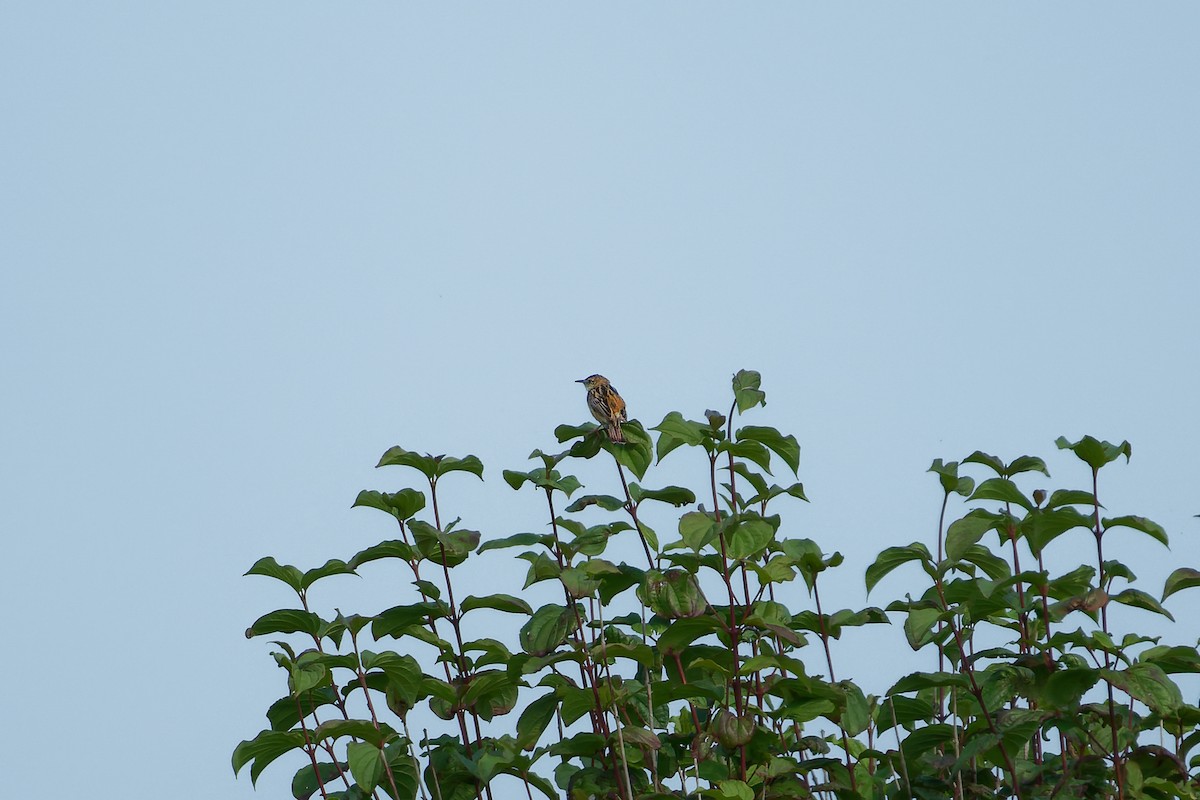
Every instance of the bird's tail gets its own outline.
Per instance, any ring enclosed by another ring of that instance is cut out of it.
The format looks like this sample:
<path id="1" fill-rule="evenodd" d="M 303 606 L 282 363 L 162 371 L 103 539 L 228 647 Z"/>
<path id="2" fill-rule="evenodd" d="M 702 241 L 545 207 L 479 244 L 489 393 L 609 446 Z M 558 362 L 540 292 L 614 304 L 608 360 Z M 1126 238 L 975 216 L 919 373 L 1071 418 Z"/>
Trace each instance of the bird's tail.
<path id="1" fill-rule="evenodd" d="M 625 443 L 620 422 L 614 420 L 609 423 L 607 430 L 610 441 L 617 443 Z"/>

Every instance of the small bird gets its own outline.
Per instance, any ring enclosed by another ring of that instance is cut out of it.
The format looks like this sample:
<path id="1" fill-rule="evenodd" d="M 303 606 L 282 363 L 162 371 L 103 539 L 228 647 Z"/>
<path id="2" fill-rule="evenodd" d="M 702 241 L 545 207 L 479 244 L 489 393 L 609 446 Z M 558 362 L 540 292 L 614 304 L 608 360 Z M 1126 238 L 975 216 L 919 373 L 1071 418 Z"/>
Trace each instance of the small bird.
<path id="1" fill-rule="evenodd" d="M 621 424 L 627 421 L 626 404 L 607 378 L 601 375 L 595 374 L 575 382 L 583 384 L 587 390 L 587 401 L 589 409 L 596 420 L 606 427 L 609 439 L 616 444 L 625 442 L 621 429 Z"/>

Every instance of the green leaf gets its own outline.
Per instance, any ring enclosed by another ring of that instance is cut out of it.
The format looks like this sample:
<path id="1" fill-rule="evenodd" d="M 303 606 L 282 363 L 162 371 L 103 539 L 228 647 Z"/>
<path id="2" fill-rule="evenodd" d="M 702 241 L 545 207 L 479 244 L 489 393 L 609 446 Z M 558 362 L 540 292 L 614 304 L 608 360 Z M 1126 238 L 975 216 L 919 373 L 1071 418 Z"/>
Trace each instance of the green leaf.
<path id="1" fill-rule="evenodd" d="M 1046 477 L 1050 477 L 1047 467 L 1043 459 L 1033 456 L 1026 455 L 1018 457 L 1008 465 L 1005 471 L 1005 475 L 1010 478 L 1015 475 L 1025 472 L 1036 471 L 1043 473 Z"/>
<path id="2" fill-rule="evenodd" d="M 549 654 L 566 641 L 568 636 L 577 628 L 576 610 L 572 608 L 551 604 L 538 609 L 519 631 L 519 640 L 523 650 L 533 656 L 543 656 Z"/>
<path id="3" fill-rule="evenodd" d="M 388 558 L 396 558 L 408 562 L 413 560 L 414 554 L 410 545 L 400 540 L 388 540 L 364 549 L 353 556 L 348 563 L 351 568 L 356 569 L 362 565 L 371 561 Z"/>
<path id="4" fill-rule="evenodd" d="M 398 699 L 403 701 L 408 707 L 412 707 L 423 695 L 422 688 L 425 677 L 419 663 L 413 656 L 390 651 L 376 652 L 365 649 L 362 653 L 362 663 L 364 670 L 379 670 L 386 676 L 389 700 Z"/>
<path id="5" fill-rule="evenodd" d="M 714 619 L 710 617 L 699 617 L 675 620 L 659 637 L 658 646 L 661 651 L 668 655 L 681 655 L 699 638 L 716 632 L 720 628 L 720 624 Z"/>
<path id="6" fill-rule="evenodd" d="M 532 614 L 532 609 L 526 601 L 508 594 L 494 594 L 486 596 L 468 596 L 462 601 L 460 609 L 463 613 L 478 608 L 488 608 L 510 613 Z"/>
<path id="7" fill-rule="evenodd" d="M 635 502 L 639 503 L 648 499 L 668 503 L 677 507 L 697 502 L 695 495 L 691 490 L 677 486 L 668 486 L 661 489 L 653 490 L 638 487 L 637 494 L 633 495 L 634 487 L 638 484 L 631 484 L 629 488 Z"/>
<path id="8" fill-rule="evenodd" d="M 983 571 L 990 579 L 995 580 L 1005 579 L 1011 576 L 1011 571 L 1007 561 L 995 555 L 985 547 L 977 544 L 971 547 L 962 555 L 961 560 L 973 564 Z"/>
<path id="9" fill-rule="evenodd" d="M 1102 527 L 1105 532 L 1112 528 L 1119 527 L 1127 527 L 1145 533 L 1165 546 L 1170 546 L 1167 534 L 1161 526 L 1144 517 L 1129 515 L 1112 518 L 1105 518 L 1101 520 Z"/>
<path id="10" fill-rule="evenodd" d="M 1165 581 L 1162 596 L 1163 601 L 1169 596 L 1181 590 L 1200 586 L 1200 571 L 1187 567 L 1182 567 L 1173 571 Z"/>
<path id="11" fill-rule="evenodd" d="M 716 782 L 716 787 L 715 792 L 711 796 L 717 800 L 754 800 L 755 795 L 752 789 L 745 781 L 737 780 L 720 780 Z"/>
<path id="12" fill-rule="evenodd" d="M 963 459 L 963 464 L 972 463 L 976 463 L 984 465 L 990 468 L 999 476 L 1003 477 L 1006 473 L 1006 468 L 1002 460 L 994 456 L 978 450 Z"/>
<path id="13" fill-rule="evenodd" d="M 625 501 L 615 497 L 607 495 L 586 495 L 579 498 L 566 507 L 567 512 L 575 513 L 583 510 L 591 505 L 595 505 L 607 511 L 614 511 L 622 509 L 625 505 Z"/>
<path id="14" fill-rule="evenodd" d="M 861 688 L 849 681 L 843 681 L 839 684 L 845 691 L 846 704 L 841 719 L 842 726 L 850 737 L 857 736 L 867 730 L 871 720 L 870 705 Z"/>
<path id="15" fill-rule="evenodd" d="M 1067 505 L 1084 505 L 1090 507 L 1095 507 L 1095 497 L 1091 492 L 1080 490 L 1055 490 L 1051 495 L 1045 506 L 1046 509 L 1052 509 Z"/>
<path id="16" fill-rule="evenodd" d="M 235 776 L 245 764 L 252 762 L 250 774 L 253 786 L 264 768 L 279 757 L 292 750 L 302 749 L 305 743 L 304 734 L 300 731 L 285 731 L 263 730 L 254 739 L 242 741 L 234 750 L 232 758 L 232 765 Z"/>
<path id="17" fill-rule="evenodd" d="M 1069 710 L 1077 708 L 1084 693 L 1093 687 L 1100 678 L 1099 670 L 1085 667 L 1081 668 L 1077 667 L 1054 671 L 1046 681 L 1043 690 L 1043 697 L 1046 702 L 1058 708 Z"/>
<path id="18" fill-rule="evenodd" d="M 934 628 L 941 614 L 937 608 L 914 608 L 909 610 L 904 625 L 905 634 L 909 644 L 914 651 L 918 651 L 936 638 L 937 633 Z"/>
<path id="19" fill-rule="evenodd" d="M 409 743 L 405 740 L 398 740 L 387 745 L 384 749 L 385 758 L 391 774 L 382 780 L 380 786 L 393 800 L 414 800 L 418 795 L 419 785 L 418 778 L 419 766 L 411 754 Z M 392 789 L 393 781 L 398 794 L 393 794 Z"/>
<path id="20" fill-rule="evenodd" d="M 384 774 L 384 764 L 382 751 L 379 747 L 363 742 L 351 742 L 346 746 L 347 758 L 351 773 L 359 787 L 366 793 L 370 794 L 379 783 Z"/>
<path id="21" fill-rule="evenodd" d="M 985 481 L 978 486 L 968 500 L 972 501 L 987 500 L 996 500 L 1008 503 L 1014 503 L 1030 511 L 1034 506 L 1032 502 L 1024 496 L 1012 481 L 1006 478 L 993 478 Z"/>
<path id="22" fill-rule="evenodd" d="M 594 423 L 584 423 L 584 424 L 572 426 L 568 425 L 560 425 L 555 428 L 554 432 L 557 442 L 562 443 L 575 438 L 586 437 L 600 427 Z"/>
<path id="23" fill-rule="evenodd" d="M 1174 617 L 1156 600 L 1151 595 L 1136 589 L 1128 588 L 1115 595 L 1111 596 L 1111 600 L 1122 604 L 1147 610 L 1163 615 L 1174 622 Z"/>
<path id="24" fill-rule="evenodd" d="M 391 515 L 399 521 L 404 521 L 409 519 L 425 507 L 426 501 L 425 496 L 420 492 L 411 488 L 407 488 L 393 494 L 365 490 L 360 492 L 351 507 L 368 507 L 380 510 Z"/>
<path id="25" fill-rule="evenodd" d="M 868 594 L 880 580 L 898 567 L 911 561 L 920 561 L 929 569 L 933 568 L 932 557 L 927 548 L 922 544 L 918 542 L 905 547 L 890 547 L 881 552 L 874 563 L 867 569 L 865 580 Z"/>
<path id="26" fill-rule="evenodd" d="M 753 426 L 746 426 L 736 432 L 735 438 L 740 441 L 749 440 L 759 442 L 781 457 L 796 475 L 798 469 L 800 454 L 800 447 L 794 435 L 785 436 L 773 427 Z"/>
<path id="27" fill-rule="evenodd" d="M 975 509 L 962 518 L 951 523 L 946 534 L 945 544 L 946 556 L 952 561 L 958 561 L 990 530 L 996 527 L 1000 518 L 995 514 L 979 509 Z"/>
<path id="28" fill-rule="evenodd" d="M 418 470 L 428 478 L 433 479 L 436 475 L 436 463 L 433 456 L 427 454 L 423 455 L 408 451 L 398 446 L 393 446 L 384 453 L 377 464 L 377 468 L 390 465 L 408 466 Z"/>
<path id="29" fill-rule="evenodd" d="M 458 529 L 448 532 L 442 531 L 423 521 L 414 520 L 409 523 L 409 528 L 413 535 L 417 548 L 423 557 L 440 566 L 454 567 L 462 563 L 479 546 L 480 532 Z"/>
<path id="30" fill-rule="evenodd" d="M 245 574 L 246 576 L 253 575 L 260 575 L 274 578 L 285 583 L 299 593 L 303 586 L 303 576 L 299 569 L 291 565 L 279 565 L 275 558 L 269 556 L 259 559 Z"/>
<path id="31" fill-rule="evenodd" d="M 282 609 L 273 611 L 263 615 L 246 630 L 245 634 L 248 639 L 257 636 L 273 633 L 305 633 L 316 637 L 321 629 L 323 622 L 315 613 L 298 609 Z"/>
<path id="32" fill-rule="evenodd" d="M 638 592 L 638 597 L 658 615 L 666 619 L 694 618 L 703 615 L 709 605 L 697 581 L 696 576 L 681 569 L 669 569 L 665 573 L 654 570 L 647 572 L 643 583 Z"/>
<path id="33" fill-rule="evenodd" d="M 296 696 L 289 694 L 272 703 L 266 714 L 271 730 L 286 731 L 298 723 L 302 715 L 306 717 L 316 709 L 336 702 L 336 695 L 330 686 L 322 686 Z"/>
<path id="34" fill-rule="evenodd" d="M 349 766 L 345 764 L 335 764 L 331 762 L 320 762 L 318 765 L 319 771 L 314 771 L 312 763 L 306 764 L 298 770 L 293 779 L 291 789 L 293 798 L 297 800 L 307 800 L 314 794 L 318 792 L 322 783 L 328 786 L 339 774 L 339 769 L 344 770 Z"/>
<path id="35" fill-rule="evenodd" d="M 769 474 L 772 474 L 770 468 L 770 453 L 765 446 L 755 441 L 748 440 L 739 442 L 724 441 L 718 445 L 717 451 L 722 453 L 726 452 L 730 453 L 735 457 L 748 459 L 760 467 Z"/>
<path id="36" fill-rule="evenodd" d="M 454 471 L 464 471 L 483 479 L 484 464 L 474 455 L 468 455 L 460 459 L 450 456 L 437 456 L 437 462 L 436 475 L 440 477 Z"/>
<path id="37" fill-rule="evenodd" d="M 917 763 L 920 758 L 926 754 L 932 752 L 937 748 L 945 745 L 952 740 L 954 732 L 950 725 L 942 723 L 936 723 L 917 729 L 906 738 L 900 747 L 906 759 L 911 763 Z"/>
<path id="38" fill-rule="evenodd" d="M 490 550 L 507 548 L 520 546 L 525 547 L 536 544 L 549 544 L 553 538 L 545 534 L 527 533 L 521 533 L 498 539 L 491 539 L 481 545 L 476 552 L 480 553 Z"/>
<path id="39" fill-rule="evenodd" d="M 666 415 L 661 423 L 651 429 L 660 433 L 656 448 L 656 457 L 659 462 L 670 452 L 682 445 L 695 446 L 700 445 L 708 439 L 707 428 L 705 424 L 684 419 L 680 413 L 675 410 Z"/>
<path id="40" fill-rule="evenodd" d="M 528 751 L 533 750 L 542 734 L 553 719 L 559 703 L 557 692 L 551 692 L 531 702 L 522 713 L 516 724 L 517 743 L 520 748 Z"/>
<path id="41" fill-rule="evenodd" d="M 349 565 L 342 561 L 337 559 L 330 559 L 326 564 L 321 567 L 309 570 L 304 573 L 301 585 L 303 589 L 307 589 L 318 580 L 332 575 L 347 574 L 355 574 L 354 570 Z"/>
<path id="42" fill-rule="evenodd" d="M 384 453 L 376 467 L 395 465 L 412 467 L 421 472 L 430 480 L 434 480 L 452 471 L 466 471 L 483 478 L 483 463 L 476 457 L 471 455 L 461 458 L 443 455 L 433 456 L 429 454 L 420 454 L 408 451 L 398 446 L 394 446 Z"/>
<path id="43" fill-rule="evenodd" d="M 642 480 L 649 466 L 653 460 L 653 452 L 651 439 L 637 420 L 630 420 L 622 425 L 622 432 L 625 444 L 615 444 L 605 439 L 603 447 L 611 453 L 619 463 L 631 470 L 638 480 Z"/>
<path id="44" fill-rule="evenodd" d="M 1174 716 L 1184 703 L 1180 689 L 1157 664 L 1138 662 L 1123 671 L 1103 669 L 1100 674 L 1110 682 L 1147 706 L 1153 711 L 1164 717 Z"/>
<path id="45" fill-rule="evenodd" d="M 413 626 L 428 626 L 432 621 L 449 615 L 449 608 L 441 602 L 420 602 L 420 603 L 401 605 L 387 609 L 376 616 L 371 629 L 373 638 L 378 640 L 386 636 L 394 636 L 405 633 L 407 629 Z"/>
<path id="46" fill-rule="evenodd" d="M 363 740 L 378 747 L 398 736 L 388 724 L 381 723 L 377 726 L 369 720 L 343 719 L 335 719 L 320 724 L 310 734 L 314 741 L 320 741 L 327 738 L 336 739 L 347 736 Z"/>
<path id="47" fill-rule="evenodd" d="M 765 393 L 760 390 L 761 382 L 761 376 L 757 371 L 747 370 L 741 370 L 733 376 L 732 383 L 736 404 L 740 414 L 758 405 L 765 405 Z"/>
<path id="48" fill-rule="evenodd" d="M 775 537 L 775 528 L 767 521 L 763 519 L 747 519 L 737 523 L 727 537 L 727 555 L 731 558 L 739 560 L 757 557 Z"/>
<path id="49" fill-rule="evenodd" d="M 916 672 L 902 678 L 893 685 L 888 691 L 888 695 L 917 691 L 924 689 L 957 687 L 969 690 L 970 685 L 966 676 L 958 673 L 939 672 L 935 673 Z"/>
<path id="50" fill-rule="evenodd" d="M 1049 505 L 1043 509 L 1034 509 L 1021 520 L 1019 527 L 1034 554 L 1040 554 L 1050 542 L 1067 531 L 1078 527 L 1089 529 L 1092 523 L 1092 518 L 1069 506 L 1052 509 Z"/>
<path id="51" fill-rule="evenodd" d="M 941 485 L 946 495 L 956 493 L 965 496 L 969 495 L 974 487 L 974 480 L 969 477 L 958 475 L 958 461 L 944 462 L 940 458 L 934 460 L 927 471 L 937 474 Z"/>
<path id="52" fill-rule="evenodd" d="M 678 525 L 679 532 L 685 545 L 697 553 L 704 547 L 715 539 L 717 535 L 717 524 L 707 512 L 694 511 L 684 514 L 680 519 Z"/>
<path id="53" fill-rule="evenodd" d="M 1060 436 L 1056 441 L 1056 445 L 1061 449 L 1068 449 L 1072 451 L 1095 471 L 1123 455 L 1129 460 L 1131 456 L 1131 446 L 1128 441 L 1124 441 L 1117 445 L 1104 441 L 1099 441 L 1090 436 L 1085 436 L 1076 442 L 1070 442 L 1064 437 Z"/>

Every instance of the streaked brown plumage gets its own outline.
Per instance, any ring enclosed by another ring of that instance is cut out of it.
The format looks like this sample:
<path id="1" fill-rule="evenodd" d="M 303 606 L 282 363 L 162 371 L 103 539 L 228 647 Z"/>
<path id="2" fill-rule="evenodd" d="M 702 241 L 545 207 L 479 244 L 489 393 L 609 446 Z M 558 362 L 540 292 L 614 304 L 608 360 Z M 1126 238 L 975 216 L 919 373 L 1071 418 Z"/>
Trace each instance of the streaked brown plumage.
<path id="1" fill-rule="evenodd" d="M 623 444 L 624 440 L 620 425 L 627 421 L 626 403 L 612 386 L 608 379 L 601 375 L 595 374 L 583 379 L 576 381 L 584 385 L 587 390 L 587 401 L 589 409 L 596 420 L 606 427 L 610 441 Z"/>

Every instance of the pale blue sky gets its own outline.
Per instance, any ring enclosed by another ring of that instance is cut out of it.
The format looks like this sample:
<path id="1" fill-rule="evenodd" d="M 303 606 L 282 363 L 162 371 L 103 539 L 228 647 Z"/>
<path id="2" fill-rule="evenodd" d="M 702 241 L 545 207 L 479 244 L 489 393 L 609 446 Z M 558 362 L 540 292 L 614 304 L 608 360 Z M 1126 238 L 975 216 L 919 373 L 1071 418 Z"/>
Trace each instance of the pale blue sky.
<path id="1" fill-rule="evenodd" d="M 241 636 L 255 616 L 289 601 L 281 588 L 239 575 L 263 554 L 309 567 L 391 535 L 382 514 L 348 508 L 359 488 L 398 489 L 403 472 L 372 469 L 387 446 L 481 456 L 488 480 L 447 484 L 452 514 L 493 536 L 541 525 L 537 497 L 513 494 L 498 476 L 536 447 L 553 447 L 552 426 L 587 418 L 577 377 L 606 373 L 645 423 L 727 402 L 728 377 L 740 367 L 761 370 L 769 404 L 755 419 L 797 434 L 811 505 L 791 509 L 791 531 L 848 554 L 828 604 L 863 605 L 862 570 L 881 547 L 931 537 L 939 496 L 928 462 L 984 449 L 1005 457 L 1045 455 L 1058 485 L 1081 485 L 1085 473 L 1052 445 L 1058 434 L 1131 440 L 1133 464 L 1113 468 L 1102 491 L 1114 513 L 1144 513 L 1168 527 L 1171 552 L 1117 539 L 1152 593 L 1174 565 L 1200 566 L 1196 404 L 1200 148 L 1200 7 L 1190 3 L 1124 4 L 429 4 L 43 2 L 0 4 L 0 371 L 0 520 L 8 558 L 0 595 L 10 619 L 0 734 L 12 797 L 67 790 L 93 797 L 284 797 L 296 762 L 268 768 L 257 793 L 228 769 L 231 747 L 264 727 L 263 711 L 284 689 L 265 644 Z M 382 570 L 332 582 L 317 602 L 369 613 L 397 601 Z M 898 629 L 841 643 L 845 664 L 868 662 L 875 644 L 906 658 Z M 496 556 L 480 579 L 512 592 L 524 571 Z M 585 468 L 595 491 L 613 492 L 609 471 Z M 1200 623 L 1190 618 L 1172 636 L 1194 642 Z M 878 692 L 890 681 L 847 666 Z M 1170 602 L 1186 618 L 1190 597 Z"/>

